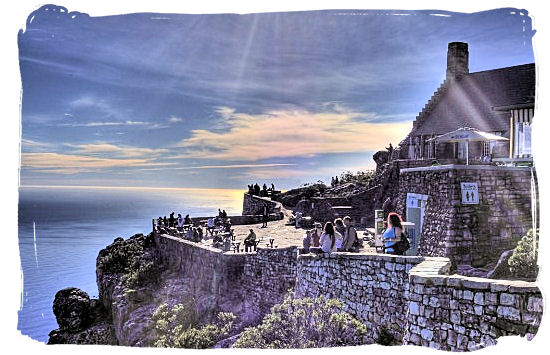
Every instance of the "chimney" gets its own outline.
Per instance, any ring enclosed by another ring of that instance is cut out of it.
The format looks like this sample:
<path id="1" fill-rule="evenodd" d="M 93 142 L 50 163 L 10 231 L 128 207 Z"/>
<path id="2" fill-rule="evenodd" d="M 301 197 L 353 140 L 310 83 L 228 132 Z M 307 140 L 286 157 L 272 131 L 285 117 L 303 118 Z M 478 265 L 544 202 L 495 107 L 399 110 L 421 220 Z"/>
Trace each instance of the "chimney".
<path id="1" fill-rule="evenodd" d="M 452 42 L 448 44 L 446 77 L 448 81 L 460 78 L 460 77 L 469 73 L 468 62 L 469 64 L 469 59 L 468 44 L 463 42 Z"/>

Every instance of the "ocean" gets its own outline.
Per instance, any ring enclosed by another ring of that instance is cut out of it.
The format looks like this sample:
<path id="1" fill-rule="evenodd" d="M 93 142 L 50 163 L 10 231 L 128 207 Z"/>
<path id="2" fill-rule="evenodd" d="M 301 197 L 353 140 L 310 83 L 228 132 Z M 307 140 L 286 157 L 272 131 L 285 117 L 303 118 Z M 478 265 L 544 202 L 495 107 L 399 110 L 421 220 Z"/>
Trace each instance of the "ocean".
<path id="1" fill-rule="evenodd" d="M 19 247 L 23 282 L 21 305 L 18 315 L 18 328 L 21 333 L 41 342 L 47 342 L 49 332 L 58 327 L 52 311 L 53 298 L 58 290 L 68 287 L 77 287 L 85 291 L 92 297 L 97 298 L 98 294 L 95 271 L 96 258 L 100 250 L 109 244 L 117 237 L 127 238 L 137 233 L 148 234 L 152 228 L 152 219 L 167 215 L 173 211 L 182 215 L 199 216 L 217 215 L 218 208 L 225 209 L 229 215 L 239 215 L 242 211 L 242 199 L 244 190 L 210 189 L 107 188 L 70 187 L 21 187 L 19 191 L 18 224 Z"/>

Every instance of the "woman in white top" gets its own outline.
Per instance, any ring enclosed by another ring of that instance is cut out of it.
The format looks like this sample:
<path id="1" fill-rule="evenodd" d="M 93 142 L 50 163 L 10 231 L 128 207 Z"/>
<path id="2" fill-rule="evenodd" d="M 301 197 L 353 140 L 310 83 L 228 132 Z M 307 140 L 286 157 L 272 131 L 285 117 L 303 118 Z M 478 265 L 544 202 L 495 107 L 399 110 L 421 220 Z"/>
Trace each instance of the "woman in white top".
<path id="1" fill-rule="evenodd" d="M 341 234 L 334 230 L 334 226 L 331 222 L 327 222 L 324 227 L 324 231 L 321 235 L 320 240 L 320 244 L 321 248 L 324 253 L 335 252 L 337 251 L 337 241 L 338 239 L 342 240 L 343 238 Z"/>

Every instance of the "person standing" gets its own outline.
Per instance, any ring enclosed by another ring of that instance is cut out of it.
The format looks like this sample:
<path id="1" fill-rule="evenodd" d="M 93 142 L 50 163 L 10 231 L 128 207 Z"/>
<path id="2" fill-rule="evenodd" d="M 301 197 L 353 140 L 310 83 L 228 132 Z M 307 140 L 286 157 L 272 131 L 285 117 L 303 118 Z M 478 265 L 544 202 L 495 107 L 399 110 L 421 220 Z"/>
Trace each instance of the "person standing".
<path id="1" fill-rule="evenodd" d="M 343 233 L 344 239 L 343 245 L 342 247 L 343 251 L 350 251 L 352 250 L 356 240 L 357 240 L 357 233 L 356 229 L 352 226 L 351 225 L 351 217 L 348 216 L 344 217 L 343 221 L 345 228 L 344 235 Z"/>
<path id="2" fill-rule="evenodd" d="M 188 225 L 192 224 L 192 221 L 189 214 L 188 213 L 185 217 L 184 222 L 184 224 Z"/>
<path id="3" fill-rule="evenodd" d="M 169 227 L 174 227 L 175 225 L 175 218 L 174 216 L 175 212 L 171 212 L 169 216 Z"/>
<path id="4" fill-rule="evenodd" d="M 262 228 L 266 228 L 267 227 L 268 215 L 268 209 L 267 205 L 263 205 L 262 210 L 263 221 Z"/>
<path id="5" fill-rule="evenodd" d="M 183 228 L 184 220 L 181 215 L 181 214 L 178 213 L 177 224 L 178 231 L 179 230 L 181 230 Z"/>
<path id="6" fill-rule="evenodd" d="M 382 237 L 384 244 L 384 251 L 388 254 L 400 255 L 402 254 L 397 252 L 395 246 L 400 241 L 403 232 L 403 228 L 401 222 L 401 218 L 396 212 L 392 212 L 388 214 L 387 223 L 387 229 L 383 232 Z"/>
<path id="7" fill-rule="evenodd" d="M 341 251 L 343 246 L 343 238 L 345 231 L 345 227 L 343 222 L 341 218 L 337 218 L 334 222 L 334 229 L 340 234 L 341 238 L 337 238 L 336 243 L 336 247 L 338 251 Z"/>

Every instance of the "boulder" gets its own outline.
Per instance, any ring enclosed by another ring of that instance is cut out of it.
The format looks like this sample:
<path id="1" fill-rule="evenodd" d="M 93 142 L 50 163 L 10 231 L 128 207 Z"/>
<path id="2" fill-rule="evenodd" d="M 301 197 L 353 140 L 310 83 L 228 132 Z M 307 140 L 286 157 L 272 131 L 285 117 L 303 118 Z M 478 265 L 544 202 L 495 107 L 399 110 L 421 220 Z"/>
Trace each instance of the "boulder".
<path id="1" fill-rule="evenodd" d="M 90 322 L 90 314 L 91 312 L 90 299 L 87 293 L 75 287 L 71 287 L 60 290 L 56 293 L 53 304 L 53 312 L 56 318 L 60 330 L 66 331 L 74 333 L 83 330 Z"/>

